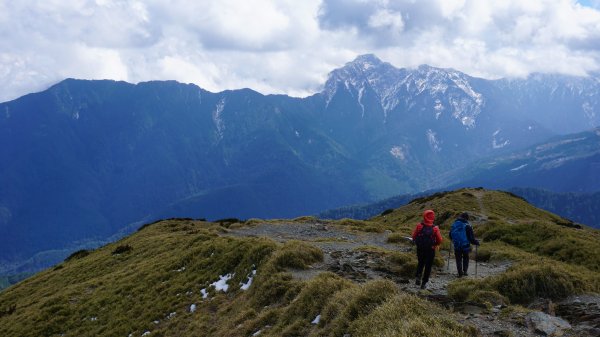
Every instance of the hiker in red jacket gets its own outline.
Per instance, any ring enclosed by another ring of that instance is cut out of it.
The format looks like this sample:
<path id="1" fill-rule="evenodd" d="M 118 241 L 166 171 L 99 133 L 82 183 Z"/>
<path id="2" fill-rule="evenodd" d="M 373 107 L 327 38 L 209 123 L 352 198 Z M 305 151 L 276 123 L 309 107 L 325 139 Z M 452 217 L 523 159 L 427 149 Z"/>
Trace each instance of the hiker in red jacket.
<path id="1" fill-rule="evenodd" d="M 417 225 L 412 234 L 413 241 L 417 247 L 417 253 L 418 263 L 416 275 L 416 280 L 415 284 L 421 286 L 421 289 L 425 289 L 429 278 L 435 254 L 436 249 L 438 249 L 442 242 L 442 237 L 438 226 L 434 226 L 435 213 L 431 210 L 426 210 L 423 214 L 423 221 Z"/>

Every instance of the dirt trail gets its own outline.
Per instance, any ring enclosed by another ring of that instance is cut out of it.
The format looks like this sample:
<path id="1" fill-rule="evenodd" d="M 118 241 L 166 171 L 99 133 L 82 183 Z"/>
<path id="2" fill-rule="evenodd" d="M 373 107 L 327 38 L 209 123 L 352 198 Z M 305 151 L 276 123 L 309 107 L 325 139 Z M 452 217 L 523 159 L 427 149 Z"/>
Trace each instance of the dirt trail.
<path id="1" fill-rule="evenodd" d="M 476 219 L 474 219 L 473 223 L 483 223 L 488 220 L 488 214 L 487 210 L 484 205 L 483 200 L 482 200 L 486 192 L 482 191 L 473 191 L 473 195 L 476 197 L 480 212 L 480 218 Z"/>
<path id="2" fill-rule="evenodd" d="M 301 224 L 281 222 L 283 223 L 263 223 L 253 227 L 246 227 L 233 230 L 227 235 L 251 237 L 266 237 L 281 242 L 292 240 L 299 240 L 308 242 L 322 249 L 324 253 L 324 261 L 314 265 L 307 271 L 298 271 L 294 273 L 297 277 L 306 279 L 326 270 L 337 272 L 359 282 L 371 279 L 384 277 L 394 279 L 401 285 L 413 280 L 394 275 L 376 268 L 379 262 L 376 254 L 371 254 L 362 250 L 356 250 L 360 247 L 376 247 L 388 250 L 406 252 L 413 252 L 414 248 L 410 245 L 387 243 L 389 232 L 381 233 L 371 233 L 351 231 L 341 227 L 321 223 Z M 434 268 L 428 288 L 429 292 L 436 295 L 447 295 L 447 285 L 456 279 L 457 272 L 454 257 L 449 255 L 447 250 L 436 253 L 441 255 L 446 262 L 443 268 Z M 482 278 L 502 273 L 509 267 L 511 263 L 477 263 L 477 275 L 475 275 L 475 260 L 470 260 L 469 278 Z M 412 282 L 402 287 L 409 291 L 413 290 Z M 419 290 L 415 285 L 414 290 Z M 352 271 L 356 272 L 354 276 Z"/>
<path id="3" fill-rule="evenodd" d="M 364 282 L 368 280 L 385 277 L 396 281 L 405 291 L 418 292 L 419 288 L 413 285 L 412 278 L 401 277 L 381 269 L 382 258 L 378 255 L 364 250 L 356 250 L 361 247 L 375 247 L 393 251 L 414 252 L 412 245 L 387 243 L 389 232 L 383 233 L 370 233 L 350 231 L 341 227 L 319 223 L 304 224 L 283 223 L 263 223 L 253 227 L 247 227 L 232 230 L 228 235 L 247 237 L 266 237 L 281 242 L 292 240 L 299 240 L 307 242 L 321 248 L 325 254 L 323 262 L 315 264 L 308 270 L 292 271 L 297 278 L 308 279 L 324 271 L 332 271 L 358 282 Z M 431 279 L 428 285 L 428 292 L 434 295 L 447 296 L 447 285 L 456 279 L 457 272 L 454 257 L 449 255 L 447 250 L 436 253 L 441 255 L 446 263 L 443 267 L 434 267 Z M 483 278 L 504 272 L 510 266 L 510 262 L 500 263 L 478 263 L 476 268 L 475 260 L 470 260 L 469 278 Z"/>
<path id="4" fill-rule="evenodd" d="M 309 271 L 300 271 L 296 273 L 299 278 L 307 278 L 311 276 L 303 274 L 316 274 L 325 270 L 335 270 L 337 265 L 345 266 L 346 270 L 357 269 L 361 272 L 366 274 L 363 281 L 380 277 L 391 277 L 403 284 L 410 280 L 375 270 L 369 270 L 374 264 L 373 257 L 360 253 L 355 250 L 360 247 L 376 247 L 394 251 L 411 252 L 415 249 L 411 245 L 392 243 L 388 243 L 387 238 L 390 232 L 382 233 L 370 233 L 351 231 L 341 227 L 319 223 L 306 224 L 288 223 L 263 223 L 253 227 L 247 227 L 232 230 L 228 235 L 236 236 L 265 237 L 281 242 L 292 240 L 305 241 L 322 249 L 325 256 L 323 262 L 313 265 Z M 445 250 L 436 253 L 441 255 L 446 263 L 442 268 L 434 268 L 432 277 L 428 290 L 435 294 L 446 295 L 448 283 L 456 279 L 456 265 L 453 257 Z M 475 275 L 475 261 L 471 260 L 469 270 L 470 278 L 483 278 L 504 272 L 511 265 L 508 263 L 477 263 L 477 275 Z M 350 277 L 358 281 L 362 280 L 356 277 Z"/>
<path id="5" fill-rule="evenodd" d="M 494 308 L 490 312 L 480 306 L 466 303 L 453 303 L 447 295 L 448 284 L 457 279 L 456 265 L 452 255 L 448 261 L 448 251 L 439 252 L 446 263 L 443 267 L 434 267 L 427 290 L 424 291 L 414 284 L 414 279 L 397 275 L 382 267 L 385 263 L 384 258 L 372 250 L 356 249 L 362 247 L 376 247 L 392 251 L 413 252 L 415 248 L 406 244 L 391 244 L 386 241 L 389 233 L 370 233 L 351 231 L 342 227 L 317 222 L 303 224 L 282 222 L 278 223 L 269 222 L 250 227 L 233 229 L 226 235 L 238 237 L 266 237 L 282 243 L 291 240 L 298 240 L 310 243 L 322 249 L 324 253 L 324 261 L 312 265 L 308 270 L 291 270 L 294 277 L 306 280 L 326 271 L 333 272 L 348 279 L 361 283 L 373 279 L 386 278 L 395 282 L 402 290 L 439 303 L 456 312 L 462 323 L 476 325 L 484 336 L 499 336 L 506 332 L 517 336 L 539 336 L 529 331 L 526 327 L 518 323 L 499 319 L 500 308 Z M 475 260 L 470 260 L 469 278 L 480 279 L 502 273 L 510 266 L 510 262 L 498 263 L 477 263 L 477 275 L 475 275 Z M 486 212 L 481 204 L 482 213 Z"/>

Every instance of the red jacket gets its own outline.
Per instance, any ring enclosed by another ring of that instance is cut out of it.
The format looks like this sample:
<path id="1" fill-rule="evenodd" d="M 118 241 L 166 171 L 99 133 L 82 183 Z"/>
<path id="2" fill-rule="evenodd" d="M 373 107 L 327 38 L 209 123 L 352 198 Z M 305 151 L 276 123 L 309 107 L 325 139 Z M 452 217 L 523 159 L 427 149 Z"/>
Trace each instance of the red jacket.
<path id="1" fill-rule="evenodd" d="M 438 226 L 434 226 L 433 225 L 433 223 L 419 223 L 413 231 L 412 236 L 413 241 L 417 240 L 416 239 L 417 234 L 420 232 L 423 227 L 424 226 L 433 226 L 433 231 L 433 233 L 435 237 L 435 245 L 431 248 L 436 249 L 438 249 L 442 242 L 443 241 L 440 230 L 439 230 Z"/>

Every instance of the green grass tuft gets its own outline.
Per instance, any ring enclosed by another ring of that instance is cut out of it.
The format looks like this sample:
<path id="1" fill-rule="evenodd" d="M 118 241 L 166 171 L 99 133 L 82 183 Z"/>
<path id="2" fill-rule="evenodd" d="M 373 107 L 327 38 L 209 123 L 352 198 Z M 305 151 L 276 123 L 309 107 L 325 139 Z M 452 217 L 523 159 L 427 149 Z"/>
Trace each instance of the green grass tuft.
<path id="1" fill-rule="evenodd" d="M 397 294 L 387 299 L 384 303 L 373 310 L 367 315 L 362 316 L 350 325 L 351 336 L 362 337 L 374 336 L 374 331 L 377 331 L 377 336 L 396 336 L 400 337 L 419 336 L 430 336 L 434 337 L 451 336 L 478 336 L 477 332 L 475 328 L 463 325 L 458 323 L 452 319 L 452 315 L 445 312 L 443 308 L 412 295 L 406 294 Z"/>
<path id="2" fill-rule="evenodd" d="M 507 300 L 514 304 L 527 304 L 538 298 L 547 298 L 558 301 L 571 295 L 600 291 L 600 280 L 595 273 L 583 268 L 579 268 L 549 261 L 540 260 L 533 264 L 527 264 L 523 263 L 512 267 L 506 272 L 483 280 L 463 279 L 451 283 L 448 288 L 448 295 L 458 301 L 472 301 L 480 303 L 499 301 L 503 303 Z"/>
<path id="3" fill-rule="evenodd" d="M 273 263 L 278 269 L 282 270 L 288 268 L 303 269 L 307 268 L 310 264 L 323 260 L 323 254 L 322 250 L 314 246 L 298 241 L 291 240 L 291 241 L 286 242 L 282 249 L 278 250 L 274 258 Z"/>

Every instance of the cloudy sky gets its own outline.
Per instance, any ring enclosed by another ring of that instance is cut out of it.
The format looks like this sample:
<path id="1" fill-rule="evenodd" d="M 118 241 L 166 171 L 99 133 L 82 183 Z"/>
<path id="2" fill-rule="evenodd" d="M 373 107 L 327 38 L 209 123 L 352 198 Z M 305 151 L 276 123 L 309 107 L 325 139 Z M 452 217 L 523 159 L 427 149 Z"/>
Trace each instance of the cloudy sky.
<path id="1" fill-rule="evenodd" d="M 42 90 L 65 78 L 125 80 L 134 83 L 151 80 L 174 80 L 196 84 L 210 91 L 248 87 L 264 93 L 285 93 L 297 96 L 312 94 L 320 89 L 330 71 L 364 53 L 372 53 L 398 67 L 414 67 L 420 64 L 454 68 L 472 75 L 487 78 L 525 76 L 531 72 L 553 72 L 582 75 L 600 71 L 600 0 L 266 0 L 22 0 L 0 0 L 0 101 L 10 100 L 30 92 Z"/>

